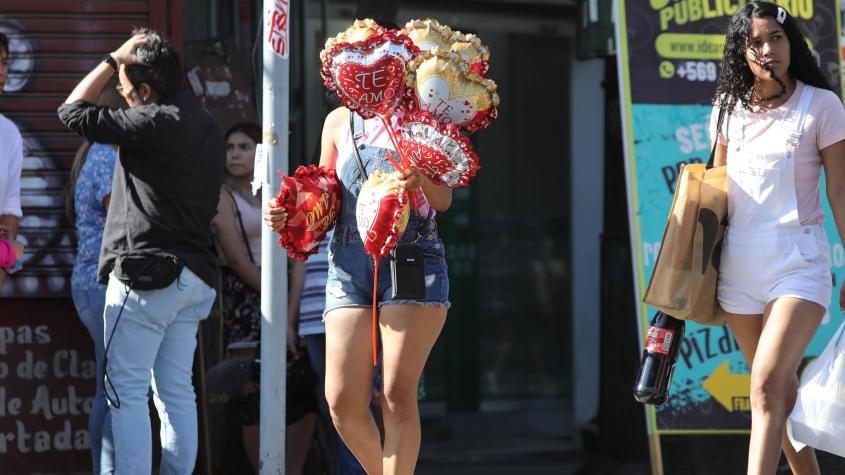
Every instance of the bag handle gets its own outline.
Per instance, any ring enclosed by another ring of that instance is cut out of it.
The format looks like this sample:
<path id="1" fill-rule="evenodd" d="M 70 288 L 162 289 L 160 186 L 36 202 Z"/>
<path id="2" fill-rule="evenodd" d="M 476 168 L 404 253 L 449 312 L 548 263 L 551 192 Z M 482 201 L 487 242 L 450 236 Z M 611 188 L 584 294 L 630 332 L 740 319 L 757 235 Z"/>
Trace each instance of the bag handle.
<path id="1" fill-rule="evenodd" d="M 713 167 L 714 160 L 715 156 L 715 152 L 718 142 L 718 138 L 722 128 L 726 113 L 726 107 L 720 107 L 720 109 L 717 121 L 716 133 L 710 155 L 707 164 L 707 168 Z"/>

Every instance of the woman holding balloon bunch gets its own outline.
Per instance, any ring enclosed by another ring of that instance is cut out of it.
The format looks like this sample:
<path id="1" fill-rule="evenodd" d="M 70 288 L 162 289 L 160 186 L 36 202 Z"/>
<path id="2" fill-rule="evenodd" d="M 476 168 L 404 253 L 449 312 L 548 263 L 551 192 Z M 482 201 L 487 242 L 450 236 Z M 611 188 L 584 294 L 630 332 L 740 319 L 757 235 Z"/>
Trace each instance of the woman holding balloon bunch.
<path id="1" fill-rule="evenodd" d="M 337 108 L 326 117 L 322 133 L 320 166 L 336 173 L 342 196 L 330 249 L 325 311 L 326 343 L 326 397 L 336 429 L 368 474 L 413 474 L 421 441 L 417 393 L 418 383 L 427 358 L 444 325 L 449 305 L 449 287 L 443 242 L 438 235 L 434 214 L 448 210 L 452 200 L 451 184 L 421 164 L 408 160 L 411 140 L 408 118 L 415 115 L 396 102 L 374 104 L 338 79 L 349 72 L 360 72 L 359 66 L 344 62 L 349 58 L 363 58 L 364 63 L 382 65 L 388 71 L 379 82 L 399 89 L 376 95 L 384 99 L 405 93 L 405 66 L 420 55 L 417 45 L 423 37 L 456 38 L 449 29 L 432 20 L 408 24 L 402 31 L 386 30 L 370 20 L 356 21 L 349 29 L 329 41 L 322 55 L 325 85 L 335 91 L 346 107 Z M 407 225 L 374 253 L 369 238 L 378 232 L 361 230 L 362 220 L 370 222 L 364 211 L 373 179 L 380 183 L 377 187 L 392 191 L 400 202 L 407 202 L 407 211 L 396 210 L 396 217 Z M 417 243 L 424 257 L 424 288 L 415 299 L 394 295 L 389 258 L 381 258 L 397 241 L 399 245 Z M 370 410 L 375 352 L 375 305 L 380 311 L 378 326 L 383 371 L 381 400 L 384 428 L 384 444 Z M 437 143 L 459 143 L 448 152 L 465 158 L 462 171 L 465 184 L 478 167 L 475 155 L 453 124 L 451 136 Z M 272 200 L 265 206 L 264 219 L 268 226 L 280 232 L 295 223 L 290 211 Z M 444 128 L 426 116 L 414 130 Z M 490 99 L 484 114 L 473 114 L 474 119 L 495 117 L 495 106 Z M 366 58 L 388 50 L 392 56 Z M 403 139 L 395 137 L 402 129 Z"/>

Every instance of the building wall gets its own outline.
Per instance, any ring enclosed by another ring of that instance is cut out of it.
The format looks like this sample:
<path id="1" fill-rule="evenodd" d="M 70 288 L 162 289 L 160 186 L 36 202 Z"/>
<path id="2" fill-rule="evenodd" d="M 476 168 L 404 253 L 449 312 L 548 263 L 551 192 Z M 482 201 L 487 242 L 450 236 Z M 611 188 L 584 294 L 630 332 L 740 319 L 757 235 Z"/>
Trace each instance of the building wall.
<path id="1" fill-rule="evenodd" d="M 0 96 L 0 113 L 11 119 L 20 129 L 25 145 L 22 184 L 23 219 L 20 224 L 20 238 L 28 244 L 24 269 L 6 280 L 0 300 L 0 470 L 4 473 L 50 473 L 91 471 L 87 419 L 95 387 L 95 362 L 91 338 L 78 319 L 70 299 L 70 280 L 76 236 L 64 215 L 64 190 L 73 158 L 81 140 L 60 124 L 55 111 L 78 82 L 105 56 L 125 41 L 134 27 L 150 25 L 180 43 L 181 29 L 169 27 L 182 20 L 178 0 L 117 0 L 111 1 L 3 0 L 0 9 L 0 29 L 10 37 L 10 77 L 4 94 Z"/>
<path id="2" fill-rule="evenodd" d="M 126 40 L 134 27 L 151 25 L 159 31 L 179 33 L 179 29 L 170 29 L 170 23 L 180 17 L 167 14 L 180 0 L 123 0 L 115 1 L 3 0 L 0 12 L 0 29 L 10 37 L 11 60 L 9 81 L 5 93 L 0 98 L 0 112 L 17 124 L 23 137 L 25 158 L 22 182 L 22 202 L 24 217 L 20 224 L 20 235 L 27 245 L 24 269 L 7 280 L 1 295 L 5 297 L 68 297 L 76 235 L 64 216 L 64 189 L 74 154 L 81 141 L 57 120 L 56 110 L 80 79 L 101 60 L 104 54 L 115 49 Z"/>
<path id="3" fill-rule="evenodd" d="M 573 365 L 573 407 L 574 423 L 578 425 L 586 423 L 597 414 L 599 397 L 600 351 L 599 331 L 601 310 L 600 291 L 600 245 L 602 229 L 604 182 L 604 94 L 602 84 L 605 66 L 604 58 L 574 62 L 571 94 L 573 111 L 571 155 L 573 159 L 570 187 L 572 199 L 572 266 L 573 270 L 572 287 L 572 315 L 573 335 L 571 349 Z"/>

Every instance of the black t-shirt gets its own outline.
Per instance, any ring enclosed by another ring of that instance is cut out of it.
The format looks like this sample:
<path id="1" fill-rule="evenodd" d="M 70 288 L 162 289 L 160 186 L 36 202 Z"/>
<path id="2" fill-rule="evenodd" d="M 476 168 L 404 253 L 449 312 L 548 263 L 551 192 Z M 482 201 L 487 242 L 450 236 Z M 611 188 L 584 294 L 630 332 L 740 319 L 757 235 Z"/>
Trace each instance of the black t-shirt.
<path id="1" fill-rule="evenodd" d="M 117 255 L 130 250 L 164 251 L 178 256 L 199 277 L 213 288 L 216 283 L 215 259 L 209 250 L 211 246 L 210 222 L 216 211 L 224 172 L 225 156 L 222 132 L 211 115 L 185 90 L 155 104 L 144 105 L 122 110 L 96 106 L 80 101 L 59 106 L 58 116 L 65 125 L 91 142 L 120 145 L 119 154 L 115 169 L 98 270 L 98 280 L 106 284 Z"/>

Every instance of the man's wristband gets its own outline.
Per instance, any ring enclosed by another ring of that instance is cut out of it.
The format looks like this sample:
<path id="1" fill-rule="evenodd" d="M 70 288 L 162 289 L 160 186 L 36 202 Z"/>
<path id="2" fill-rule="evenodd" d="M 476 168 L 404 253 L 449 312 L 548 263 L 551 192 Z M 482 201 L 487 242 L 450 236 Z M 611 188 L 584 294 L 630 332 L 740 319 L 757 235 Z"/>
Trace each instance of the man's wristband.
<path id="1" fill-rule="evenodd" d="M 117 72 L 118 66 L 118 64 L 114 57 L 110 54 L 106 54 L 103 58 L 102 62 L 106 63 L 110 66 Z"/>

